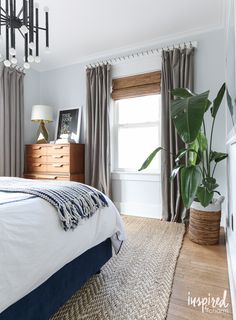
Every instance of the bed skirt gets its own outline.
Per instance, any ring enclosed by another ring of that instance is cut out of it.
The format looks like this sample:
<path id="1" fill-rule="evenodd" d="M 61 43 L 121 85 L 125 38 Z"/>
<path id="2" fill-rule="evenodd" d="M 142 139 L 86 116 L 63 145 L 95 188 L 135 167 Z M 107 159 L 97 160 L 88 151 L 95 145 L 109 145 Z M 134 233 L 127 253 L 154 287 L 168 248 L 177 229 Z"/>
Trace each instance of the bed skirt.
<path id="1" fill-rule="evenodd" d="M 58 309 L 62 305 L 93 275 L 100 270 L 101 267 L 111 258 L 112 254 L 111 242 L 109 239 L 90 249 L 66 265 L 53 275 L 44 283 L 30 293 L 5 310 L 0 315 L 0 320 L 48 320 Z"/>

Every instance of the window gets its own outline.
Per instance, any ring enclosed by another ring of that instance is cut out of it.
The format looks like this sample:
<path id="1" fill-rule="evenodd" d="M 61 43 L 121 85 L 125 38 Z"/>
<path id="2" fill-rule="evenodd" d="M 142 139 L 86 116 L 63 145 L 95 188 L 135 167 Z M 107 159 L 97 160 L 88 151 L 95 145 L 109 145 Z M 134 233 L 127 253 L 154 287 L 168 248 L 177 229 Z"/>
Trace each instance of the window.
<path id="1" fill-rule="evenodd" d="M 116 100 L 114 103 L 114 111 L 113 154 L 113 169 L 116 171 L 122 171 L 137 172 L 140 167 L 146 158 L 156 147 L 160 145 L 160 94 L 153 94 L 139 97 Z M 147 172 L 160 173 L 160 157 L 157 156 L 150 166 L 150 167 L 145 170 Z"/>

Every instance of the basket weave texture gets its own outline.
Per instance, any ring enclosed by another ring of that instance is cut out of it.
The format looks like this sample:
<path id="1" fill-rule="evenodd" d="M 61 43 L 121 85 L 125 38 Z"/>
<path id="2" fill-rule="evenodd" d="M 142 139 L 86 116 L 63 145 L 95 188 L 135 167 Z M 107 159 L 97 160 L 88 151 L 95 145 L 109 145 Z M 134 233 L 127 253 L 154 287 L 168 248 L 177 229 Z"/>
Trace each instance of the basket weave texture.
<path id="1" fill-rule="evenodd" d="M 213 212 L 202 211 L 191 208 L 190 211 L 189 235 L 190 240 L 198 244 L 205 245 L 211 245 L 218 244 L 219 242 L 220 231 L 221 211 Z"/>

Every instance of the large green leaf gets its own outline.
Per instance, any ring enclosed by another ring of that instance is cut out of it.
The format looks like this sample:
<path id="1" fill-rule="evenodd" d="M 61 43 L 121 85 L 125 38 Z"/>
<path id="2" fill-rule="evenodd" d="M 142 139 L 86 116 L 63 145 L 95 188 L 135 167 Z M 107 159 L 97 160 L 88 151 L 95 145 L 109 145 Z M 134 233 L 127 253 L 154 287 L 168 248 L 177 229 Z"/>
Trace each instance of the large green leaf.
<path id="1" fill-rule="evenodd" d="M 155 149 L 147 158 L 144 162 L 141 167 L 138 171 L 141 171 L 147 168 L 151 163 L 155 157 L 158 152 L 165 149 L 161 148 L 163 147 L 159 147 Z"/>
<path id="2" fill-rule="evenodd" d="M 199 146 L 200 151 L 203 152 L 207 149 L 208 145 L 208 142 L 206 137 L 204 133 L 203 132 L 199 132 L 198 137 L 197 135 L 197 139 Z"/>
<path id="3" fill-rule="evenodd" d="M 171 91 L 172 95 L 178 97 L 182 98 L 186 98 L 196 95 L 188 89 L 186 88 L 177 88 L 175 89 L 174 89 Z"/>
<path id="4" fill-rule="evenodd" d="M 198 166 L 189 166 L 191 167 L 186 167 L 181 169 L 181 194 L 183 202 L 185 207 L 188 208 L 190 207 L 196 195 L 197 191 L 198 188 L 201 182 L 202 177 L 200 169 Z"/>
<path id="5" fill-rule="evenodd" d="M 199 145 L 198 140 L 199 139 L 195 139 L 194 142 L 189 145 L 190 149 L 193 150 L 194 150 L 194 152 L 192 151 L 189 152 L 189 155 L 188 160 L 190 165 L 196 165 L 197 160 L 198 156 Z"/>
<path id="6" fill-rule="evenodd" d="M 197 198 L 200 202 L 203 207 L 207 207 L 211 202 L 213 198 L 214 192 L 209 192 L 206 187 L 199 187 L 197 191 Z"/>
<path id="7" fill-rule="evenodd" d="M 227 88 L 226 90 L 226 96 L 228 108 L 231 116 L 232 118 L 234 114 L 234 107 L 232 99 L 230 94 Z"/>
<path id="8" fill-rule="evenodd" d="M 203 186 L 206 187 L 209 192 L 211 192 L 219 186 L 216 182 L 216 179 L 212 177 L 206 177 L 203 181 Z"/>
<path id="9" fill-rule="evenodd" d="M 183 141 L 187 144 L 192 143 L 196 139 L 200 129 L 202 125 L 204 114 L 208 99 L 209 91 L 206 92 L 199 95 L 193 96 L 183 99 L 173 100 L 171 106 L 171 114 L 176 128 L 178 133 Z"/>
<path id="10" fill-rule="evenodd" d="M 226 153 L 224 153 L 212 151 L 210 153 L 210 162 L 215 161 L 217 163 L 227 158 L 228 156 L 228 154 Z"/>
<path id="11" fill-rule="evenodd" d="M 224 96 L 225 90 L 225 82 L 220 89 L 218 93 L 216 98 L 214 99 L 212 108 L 211 109 L 211 114 L 213 118 L 215 118 L 221 104 Z"/>
<path id="12" fill-rule="evenodd" d="M 192 152 L 197 153 L 193 147 L 192 149 L 190 144 L 190 148 L 185 149 L 185 148 L 180 150 L 176 156 L 175 161 L 176 163 L 180 163 L 178 162 L 187 154 L 185 153 L 189 153 Z"/>

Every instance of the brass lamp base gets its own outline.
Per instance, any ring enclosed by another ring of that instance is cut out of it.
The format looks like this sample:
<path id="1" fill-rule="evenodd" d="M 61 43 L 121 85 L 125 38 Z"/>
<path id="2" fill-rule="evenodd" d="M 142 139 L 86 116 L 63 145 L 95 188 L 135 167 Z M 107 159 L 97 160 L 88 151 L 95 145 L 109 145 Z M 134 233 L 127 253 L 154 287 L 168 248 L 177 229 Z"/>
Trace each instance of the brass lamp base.
<path id="1" fill-rule="evenodd" d="M 36 141 L 37 144 L 44 144 L 49 142 L 49 135 L 45 125 L 44 121 L 41 121 L 37 132 Z"/>

